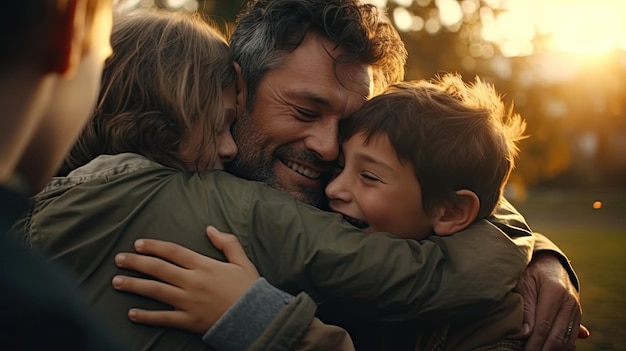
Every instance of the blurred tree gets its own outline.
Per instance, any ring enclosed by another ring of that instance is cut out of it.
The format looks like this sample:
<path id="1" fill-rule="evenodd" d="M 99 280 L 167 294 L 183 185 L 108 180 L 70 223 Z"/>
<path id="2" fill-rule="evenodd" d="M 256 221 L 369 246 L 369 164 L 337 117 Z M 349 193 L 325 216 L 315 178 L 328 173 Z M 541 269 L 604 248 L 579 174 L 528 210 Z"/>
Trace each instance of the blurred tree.
<path id="1" fill-rule="evenodd" d="M 236 15 L 239 11 L 243 2 L 242 0 L 199 0 L 199 10 L 215 18 L 220 18 L 230 23 L 234 23 Z"/>

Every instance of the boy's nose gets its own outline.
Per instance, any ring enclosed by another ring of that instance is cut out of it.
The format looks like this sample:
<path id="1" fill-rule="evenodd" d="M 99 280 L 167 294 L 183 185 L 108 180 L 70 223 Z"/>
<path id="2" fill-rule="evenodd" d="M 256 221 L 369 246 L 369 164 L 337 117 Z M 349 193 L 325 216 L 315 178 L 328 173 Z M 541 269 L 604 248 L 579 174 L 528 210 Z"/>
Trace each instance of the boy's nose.
<path id="1" fill-rule="evenodd" d="M 350 193 L 345 185 L 346 180 L 343 172 L 335 176 L 328 184 L 325 190 L 327 196 L 330 201 L 336 200 L 346 202 L 350 201 Z"/>

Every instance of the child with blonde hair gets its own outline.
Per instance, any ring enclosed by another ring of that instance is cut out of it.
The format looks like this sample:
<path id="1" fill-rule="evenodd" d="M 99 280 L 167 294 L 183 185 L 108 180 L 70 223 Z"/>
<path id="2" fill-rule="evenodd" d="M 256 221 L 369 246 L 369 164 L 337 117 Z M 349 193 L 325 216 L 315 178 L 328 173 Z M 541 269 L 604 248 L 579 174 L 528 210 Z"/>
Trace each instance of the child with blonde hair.
<path id="1" fill-rule="evenodd" d="M 229 129 L 236 116 L 236 77 L 226 40 L 217 28 L 208 24 L 199 14 L 171 13 L 154 10 L 142 10 L 116 18 L 111 39 L 115 54 L 107 61 L 102 78 L 102 87 L 95 112 L 66 160 L 63 173 L 84 165 L 100 155 L 134 152 L 163 165 L 182 170 L 222 169 L 224 163 L 233 158 L 237 150 Z"/>

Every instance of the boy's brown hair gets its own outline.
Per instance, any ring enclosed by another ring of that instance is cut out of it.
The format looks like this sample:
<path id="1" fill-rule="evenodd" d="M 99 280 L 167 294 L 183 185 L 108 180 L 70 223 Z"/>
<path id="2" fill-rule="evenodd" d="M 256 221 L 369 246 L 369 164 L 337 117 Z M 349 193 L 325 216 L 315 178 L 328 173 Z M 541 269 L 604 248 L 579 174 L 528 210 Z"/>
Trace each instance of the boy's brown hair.
<path id="1" fill-rule="evenodd" d="M 203 135 L 202 149 L 197 152 L 198 158 L 203 154 L 214 154 L 213 161 L 217 159 L 217 137 L 222 131 L 226 117 L 223 101 L 223 90 L 235 84 L 236 76 L 226 40 L 216 27 L 209 25 L 200 15 L 142 10 L 116 19 L 111 39 L 114 54 L 106 63 L 102 80 L 102 87 L 95 113 L 67 158 L 60 174 L 64 174 L 85 164 L 101 154 L 116 154 L 126 152 L 138 153 L 169 167 L 180 169 L 200 160 L 182 160 L 180 156 L 183 141 L 194 131 Z M 208 165 L 195 165 L 201 170 Z"/>
<path id="2" fill-rule="evenodd" d="M 366 144 L 371 138 L 382 135 L 387 136 L 400 162 L 410 163 L 421 186 L 423 207 L 429 213 L 438 205 L 455 204 L 456 191 L 466 189 L 475 193 L 481 201 L 477 219 L 483 219 L 492 214 L 502 195 L 504 187 L 513 168 L 518 151 L 517 142 L 522 139 L 526 124 L 519 115 L 506 110 L 502 100 L 493 87 L 478 78 L 472 84 L 465 84 L 459 75 L 447 74 L 430 82 L 424 81 L 405 82 L 392 85 L 382 94 L 370 100 L 350 118 L 341 122 L 342 137 L 346 139 L 358 133 L 364 133 Z"/>

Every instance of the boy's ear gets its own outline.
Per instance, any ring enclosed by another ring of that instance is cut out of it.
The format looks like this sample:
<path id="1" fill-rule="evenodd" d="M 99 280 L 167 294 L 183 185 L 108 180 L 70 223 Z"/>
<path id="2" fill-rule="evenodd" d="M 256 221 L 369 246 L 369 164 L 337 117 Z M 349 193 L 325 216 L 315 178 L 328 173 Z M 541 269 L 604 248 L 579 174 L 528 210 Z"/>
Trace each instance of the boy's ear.
<path id="1" fill-rule="evenodd" d="M 466 228 L 474 222 L 478 213 L 480 205 L 480 201 L 477 195 L 473 192 L 469 190 L 464 189 L 456 192 L 457 198 L 454 204 L 446 204 L 439 207 L 434 211 L 433 225 L 434 231 L 437 235 L 442 236 L 450 235 L 460 231 Z"/>
<path id="2" fill-rule="evenodd" d="M 72 76 L 80 64 L 83 53 L 84 43 L 87 29 L 85 25 L 87 5 L 87 0 L 70 0 L 65 2 L 63 6 L 56 6 L 50 23 L 48 45 L 45 58 L 47 67 L 47 72 L 58 74 L 64 77 L 68 77 Z"/>
<path id="3" fill-rule="evenodd" d="M 237 100 L 237 107 L 239 111 L 245 111 L 246 107 L 247 97 L 247 90 L 246 83 L 243 78 L 240 65 L 235 61 L 233 61 L 233 66 L 235 70 L 237 79 L 236 80 L 237 97 L 236 102 Z"/>

